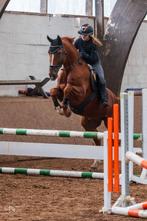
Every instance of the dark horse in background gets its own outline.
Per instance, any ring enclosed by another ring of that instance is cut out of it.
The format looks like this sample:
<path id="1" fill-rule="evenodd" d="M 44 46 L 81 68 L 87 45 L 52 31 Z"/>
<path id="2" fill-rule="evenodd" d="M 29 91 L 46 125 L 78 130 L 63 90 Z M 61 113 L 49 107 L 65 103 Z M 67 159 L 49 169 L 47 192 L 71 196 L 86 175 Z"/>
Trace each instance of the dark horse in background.
<path id="1" fill-rule="evenodd" d="M 91 75 L 91 71 L 88 65 L 84 61 L 80 59 L 79 54 L 75 47 L 74 48 L 73 42 L 74 38 L 57 36 L 57 39 L 51 39 L 48 35 L 47 37 L 50 43 L 49 52 L 49 64 L 50 62 L 49 74 L 51 79 L 54 80 L 57 78 L 57 82 L 58 82 L 56 87 L 51 89 L 50 92 L 52 98 L 56 109 L 58 110 L 60 114 L 63 114 L 68 117 L 71 115 L 71 111 L 77 114 L 82 116 L 81 124 L 86 131 L 97 131 L 97 127 L 99 127 L 103 121 L 107 128 L 107 118 L 112 116 L 113 108 L 113 104 L 118 102 L 118 98 L 107 88 L 108 102 L 108 106 L 106 107 L 102 105 L 98 97 L 97 92 L 93 89 L 92 85 Z M 59 77 L 57 74 L 62 65 L 63 70 L 61 75 Z M 95 145 L 100 145 L 100 139 L 94 139 Z"/>

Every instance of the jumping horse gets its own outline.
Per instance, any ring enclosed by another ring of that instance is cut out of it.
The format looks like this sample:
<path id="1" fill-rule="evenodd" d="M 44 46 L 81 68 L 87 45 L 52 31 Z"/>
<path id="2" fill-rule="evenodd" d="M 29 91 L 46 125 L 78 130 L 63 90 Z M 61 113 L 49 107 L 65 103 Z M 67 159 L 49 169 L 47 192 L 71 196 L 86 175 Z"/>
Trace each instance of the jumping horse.
<path id="1" fill-rule="evenodd" d="M 88 65 L 80 58 L 79 53 L 73 44 L 74 38 L 57 36 L 57 39 L 51 39 L 48 35 L 47 38 L 50 43 L 49 52 L 48 50 L 50 67 L 49 68 L 49 75 L 52 81 L 57 79 L 57 86 L 51 89 L 50 92 L 55 108 L 60 114 L 64 114 L 67 118 L 71 115 L 71 111 L 77 114 L 82 116 L 81 120 L 81 124 L 83 128 L 87 131 L 96 131 L 103 121 L 107 128 L 107 118 L 112 116 L 113 104 L 119 102 L 118 98 L 115 95 L 111 90 L 107 89 L 108 105 L 104 106 L 101 102 L 95 90 L 92 82 L 91 71 Z M 96 138 L 94 141 L 96 145 L 100 145 L 100 140 Z M 58 74 L 59 68 L 61 73 L 62 74 Z"/>

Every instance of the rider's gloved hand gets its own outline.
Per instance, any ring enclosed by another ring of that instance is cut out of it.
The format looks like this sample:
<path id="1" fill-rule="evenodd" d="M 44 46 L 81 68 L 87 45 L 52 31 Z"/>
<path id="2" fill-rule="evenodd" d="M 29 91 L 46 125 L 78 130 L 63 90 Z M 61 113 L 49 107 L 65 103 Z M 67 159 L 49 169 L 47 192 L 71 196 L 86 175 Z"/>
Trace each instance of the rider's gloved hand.
<path id="1" fill-rule="evenodd" d="M 81 51 L 80 53 L 80 57 L 84 59 L 88 58 L 89 56 L 85 51 Z"/>

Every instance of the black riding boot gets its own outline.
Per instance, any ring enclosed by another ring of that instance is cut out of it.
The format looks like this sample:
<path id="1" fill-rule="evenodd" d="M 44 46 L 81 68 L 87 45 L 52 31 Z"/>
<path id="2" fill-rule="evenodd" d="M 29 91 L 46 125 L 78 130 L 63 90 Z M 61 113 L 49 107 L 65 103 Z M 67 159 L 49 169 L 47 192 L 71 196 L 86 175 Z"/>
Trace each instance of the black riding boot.
<path id="1" fill-rule="evenodd" d="M 108 106 L 108 98 L 105 84 L 99 84 L 100 90 L 99 91 L 101 102 L 102 104 L 106 106 L 107 104 Z"/>

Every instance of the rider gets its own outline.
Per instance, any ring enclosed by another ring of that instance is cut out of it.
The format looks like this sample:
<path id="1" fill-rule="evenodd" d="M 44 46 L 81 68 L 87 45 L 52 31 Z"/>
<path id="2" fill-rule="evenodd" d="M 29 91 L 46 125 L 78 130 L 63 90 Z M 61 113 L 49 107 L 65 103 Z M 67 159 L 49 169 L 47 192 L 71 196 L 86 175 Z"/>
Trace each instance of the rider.
<path id="1" fill-rule="evenodd" d="M 92 36 L 93 34 L 93 30 L 92 26 L 88 24 L 84 24 L 84 26 L 83 24 L 78 32 L 80 35 L 80 37 L 76 39 L 74 43 L 75 47 L 79 50 L 80 56 L 87 64 L 91 65 L 94 70 L 96 74 L 96 82 L 98 86 L 99 90 L 98 92 L 100 96 L 101 102 L 104 106 L 107 105 L 107 101 L 106 82 L 104 76 L 104 71 L 102 67 L 98 51 L 98 47 L 102 47 L 102 43 L 97 39 Z"/>

